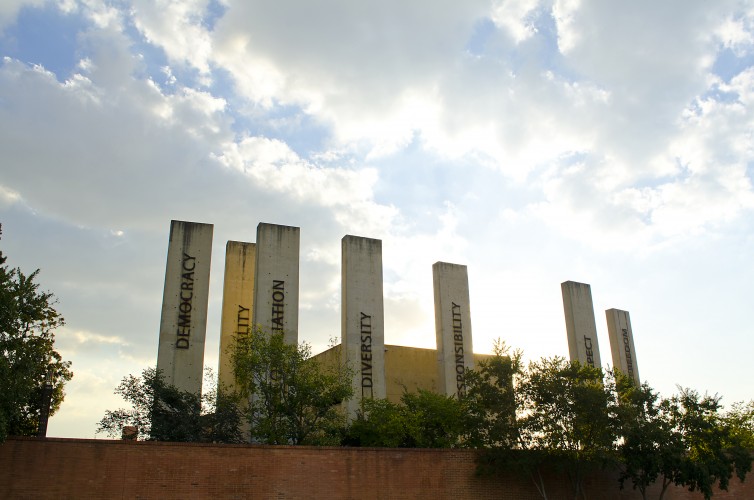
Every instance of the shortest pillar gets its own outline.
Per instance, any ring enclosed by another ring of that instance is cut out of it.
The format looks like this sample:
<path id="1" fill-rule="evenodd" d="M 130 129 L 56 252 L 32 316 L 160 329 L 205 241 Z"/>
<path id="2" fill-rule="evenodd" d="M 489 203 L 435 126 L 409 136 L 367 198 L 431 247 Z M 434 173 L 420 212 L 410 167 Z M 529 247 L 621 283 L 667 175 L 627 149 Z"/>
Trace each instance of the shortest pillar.
<path id="1" fill-rule="evenodd" d="M 606 315 L 614 369 L 619 370 L 633 379 L 637 386 L 641 385 L 636 358 L 636 353 L 631 326 L 629 312 L 613 308 L 605 311 Z"/>

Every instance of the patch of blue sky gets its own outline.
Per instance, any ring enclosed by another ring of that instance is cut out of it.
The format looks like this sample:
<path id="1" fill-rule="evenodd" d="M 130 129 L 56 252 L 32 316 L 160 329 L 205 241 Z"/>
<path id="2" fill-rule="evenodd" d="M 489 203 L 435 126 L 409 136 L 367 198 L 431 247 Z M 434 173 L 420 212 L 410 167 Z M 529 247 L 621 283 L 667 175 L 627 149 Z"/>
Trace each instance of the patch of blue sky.
<path id="1" fill-rule="evenodd" d="M 195 85 L 198 72 L 192 68 L 188 68 L 181 64 L 171 67 L 167 55 L 163 49 L 148 42 L 135 26 L 129 20 L 125 25 L 124 32 L 131 42 L 130 50 L 132 54 L 141 56 L 140 73 L 134 76 L 138 78 L 148 78 L 155 82 L 166 95 L 174 93 L 176 86 L 164 69 L 170 66 L 170 72 L 175 79 L 175 83 L 189 88 Z"/>
<path id="2" fill-rule="evenodd" d="M 490 18 L 482 18 L 475 23 L 474 27 L 474 31 L 471 37 L 468 41 L 465 48 L 470 54 L 477 56 L 483 56 L 488 49 L 487 47 L 488 43 L 498 29 Z"/>
<path id="3" fill-rule="evenodd" d="M 208 89 L 213 96 L 225 99 L 227 104 L 226 111 L 233 120 L 233 131 L 239 137 L 256 136 L 279 140 L 286 143 L 298 156 L 308 160 L 325 149 L 331 136 L 331 129 L 308 114 L 299 106 L 275 104 L 270 108 L 257 105 L 237 95 L 234 91 L 232 76 L 225 69 L 213 68 L 212 75 L 212 83 Z"/>
<path id="4" fill-rule="evenodd" d="M 205 14 L 202 19 L 202 24 L 207 30 L 213 30 L 216 23 L 219 19 L 223 17 L 227 10 L 227 7 L 217 0 L 209 0 Z"/>
<path id="5" fill-rule="evenodd" d="M 655 173 L 648 173 L 643 176 L 636 179 L 632 182 L 630 187 L 638 190 L 649 189 L 655 189 L 663 185 L 676 183 L 687 180 L 692 174 L 688 164 L 683 162 L 679 157 L 674 158 L 675 171 L 671 173 L 664 173 L 660 176 Z"/>
<path id="6" fill-rule="evenodd" d="M 379 173 L 374 192 L 375 201 L 384 205 L 392 205 L 400 207 L 404 220 L 411 221 L 411 225 L 425 232 L 433 232 L 439 229 L 440 223 L 439 216 L 446 210 L 445 202 L 456 203 L 468 189 L 468 177 L 463 169 L 427 153 L 421 147 L 420 141 L 415 139 L 407 148 L 397 154 L 370 161 L 369 166 L 378 169 Z"/>
<path id="7" fill-rule="evenodd" d="M 732 78 L 754 65 L 754 53 L 749 52 L 739 56 L 735 51 L 729 48 L 724 48 L 718 53 L 712 68 L 712 72 L 726 82 L 730 82 Z"/>
<path id="8" fill-rule="evenodd" d="M 81 57 L 77 34 L 86 30 L 90 25 L 86 19 L 77 15 L 64 13 L 50 3 L 46 3 L 41 7 L 24 7 L 20 10 L 16 22 L 0 34 L 0 49 L 2 55 L 17 59 L 27 64 L 39 65 L 56 75 L 57 79 L 62 82 L 66 80 L 72 75 Z"/>
<path id="9" fill-rule="evenodd" d="M 531 13 L 530 21 L 536 30 L 535 35 L 530 38 L 531 43 L 536 44 L 536 54 L 532 55 L 534 60 L 538 61 L 542 65 L 543 69 L 551 71 L 559 77 L 571 83 L 579 81 L 583 78 L 568 64 L 567 59 L 563 57 L 558 46 L 558 37 L 557 26 L 551 10 L 541 7 Z"/>
<path id="10" fill-rule="evenodd" d="M 550 11 L 542 6 L 532 11 L 525 20 L 532 28 L 534 32 L 531 36 L 516 44 L 502 42 L 503 34 L 490 18 L 485 18 L 478 20 L 474 27 L 474 31 L 465 48 L 469 54 L 475 57 L 501 60 L 506 67 L 514 74 L 529 71 L 550 71 L 558 77 L 570 82 L 575 82 L 581 79 L 580 75 L 570 67 L 558 48 L 557 27 Z"/>
<path id="11" fill-rule="evenodd" d="M 314 155 L 321 153 L 327 147 L 327 143 L 331 136 L 331 129 L 297 106 L 276 106 L 268 116 L 268 120 L 264 123 L 266 136 L 276 138 L 283 141 L 302 158 L 310 159 Z"/>
<path id="12" fill-rule="evenodd" d="M 719 86 L 716 85 L 711 89 L 701 95 L 701 98 L 705 100 L 710 99 L 720 102 L 729 103 L 737 101 L 740 97 L 738 93 L 734 92 L 726 91 L 721 90 Z M 692 104 L 691 109 L 695 111 L 695 113 L 700 114 L 701 110 L 697 102 Z"/>
<path id="13" fill-rule="evenodd" d="M 416 135 L 411 144 L 397 154 L 371 161 L 368 165 L 379 169 L 379 175 L 374 194 L 377 203 L 401 207 L 401 214 L 414 225 L 430 232 L 437 229 L 440 223 L 439 216 L 445 212 L 447 202 L 464 212 L 478 214 L 489 209 L 490 204 L 516 210 L 535 200 L 539 194 L 521 186 L 516 186 L 497 169 L 481 165 L 471 158 L 451 159 L 441 157 L 424 149 L 420 137 Z"/>

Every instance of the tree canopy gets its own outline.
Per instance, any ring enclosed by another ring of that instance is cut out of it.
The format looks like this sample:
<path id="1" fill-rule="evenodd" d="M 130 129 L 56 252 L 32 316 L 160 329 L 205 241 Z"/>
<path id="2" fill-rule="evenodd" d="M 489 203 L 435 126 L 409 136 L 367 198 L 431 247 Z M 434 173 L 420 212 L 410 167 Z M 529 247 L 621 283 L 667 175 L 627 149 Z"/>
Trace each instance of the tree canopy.
<path id="1" fill-rule="evenodd" d="M 64 319 L 55 308 L 55 298 L 52 293 L 40 291 L 39 286 L 35 281 L 39 273 L 38 269 L 27 275 L 18 268 L 11 268 L 6 264 L 7 258 L 0 251 L 0 386 L 4 388 L 0 392 L 0 442 L 8 435 L 37 435 L 42 404 L 42 386 L 49 380 L 52 384 L 50 416 L 58 410 L 64 398 L 64 386 L 72 378 L 71 363 L 63 359 L 54 346 L 55 339 L 54 331 L 64 325 Z"/>
<path id="2" fill-rule="evenodd" d="M 311 347 L 305 343 L 294 345 L 285 343 L 282 334 L 269 334 L 255 327 L 246 335 L 238 336 L 232 348 L 232 361 L 236 383 L 241 395 L 248 403 L 245 407 L 245 415 L 250 427 L 251 441 L 268 444 L 325 444 L 336 445 L 340 443 L 345 425 L 345 414 L 340 404 L 353 395 L 349 368 L 339 364 L 328 366 L 311 357 Z"/>
<path id="3" fill-rule="evenodd" d="M 467 417 L 477 424 L 467 429 L 472 443 L 483 448 L 479 463 L 480 471 L 517 470 L 531 479 L 544 499 L 548 498 L 543 470 L 561 471 L 570 479 L 574 498 L 583 496 L 583 479 L 586 472 L 593 468 L 619 467 L 621 488 L 629 483 L 646 498 L 649 486 L 659 482 L 659 499 L 663 497 L 669 485 L 674 484 L 699 491 L 708 499 L 715 488 L 726 489 L 734 474 L 742 480 L 751 469 L 754 438 L 754 402 L 734 404 L 728 412 L 723 411 L 720 397 L 700 394 L 690 389 L 680 389 L 678 394 L 664 399 L 646 383 L 639 386 L 621 373 L 607 372 L 557 357 L 541 359 L 522 368 L 519 352 L 509 357 L 506 350 L 499 350 L 493 358 L 479 365 L 475 371 L 468 374 Z"/>
<path id="4" fill-rule="evenodd" d="M 362 401 L 362 407 L 348 429 L 344 444 L 352 446 L 421 448 L 451 448 L 465 445 L 463 437 L 466 431 L 465 413 L 458 399 L 420 389 L 413 393 L 404 391 L 400 403 L 393 403 L 385 399 L 366 399 Z"/>
<path id="5" fill-rule="evenodd" d="M 209 383 L 210 389 L 200 395 L 178 389 L 166 383 L 161 373 L 152 367 L 143 370 L 141 376 L 128 375 L 124 377 L 115 390 L 131 407 L 114 410 L 108 410 L 98 424 L 97 432 L 105 432 L 112 437 L 120 437 L 125 426 L 136 426 L 138 439 L 161 441 L 238 443 L 244 442 L 240 430 L 242 417 L 238 403 L 238 398 L 217 388 L 213 381 L 213 376 L 210 371 L 205 378 Z"/>

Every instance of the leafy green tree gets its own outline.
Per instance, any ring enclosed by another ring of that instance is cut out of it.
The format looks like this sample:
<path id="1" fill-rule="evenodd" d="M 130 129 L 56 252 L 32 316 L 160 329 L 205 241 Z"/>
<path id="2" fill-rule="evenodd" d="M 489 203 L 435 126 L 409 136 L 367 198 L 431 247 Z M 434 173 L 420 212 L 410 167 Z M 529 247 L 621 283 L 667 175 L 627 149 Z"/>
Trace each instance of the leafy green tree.
<path id="1" fill-rule="evenodd" d="M 232 360 L 236 384 L 244 398 L 249 400 L 245 416 L 249 422 L 252 441 L 267 444 L 307 444 L 332 445 L 340 443 L 345 427 L 345 415 L 339 404 L 353 395 L 349 370 L 343 366 L 326 366 L 311 357 L 311 349 L 308 344 L 290 345 L 285 343 L 281 334 L 267 334 L 258 329 L 252 329 L 249 334 L 237 338 L 232 350 Z"/>
<path id="2" fill-rule="evenodd" d="M 752 463 L 751 450 L 746 447 L 740 433 L 725 418 L 721 410 L 721 397 L 717 396 L 701 395 L 695 391 L 681 388 L 680 393 L 670 400 L 671 420 L 675 430 L 682 435 L 683 453 L 679 465 L 672 475 L 674 483 L 688 487 L 690 491 L 699 490 L 707 500 L 712 497 L 714 485 L 725 491 L 734 473 L 742 481 L 751 469 Z"/>
<path id="3" fill-rule="evenodd" d="M 420 389 L 416 393 L 404 392 L 398 404 L 382 399 L 367 399 L 362 401 L 362 409 L 358 412 L 357 417 L 350 425 L 344 444 L 354 446 L 428 448 L 448 448 L 463 445 L 462 437 L 464 433 L 464 411 L 458 399 Z"/>
<path id="4" fill-rule="evenodd" d="M 343 444 L 350 446 L 379 447 L 414 447 L 414 442 L 412 437 L 413 431 L 408 428 L 410 424 L 406 421 L 406 414 L 402 405 L 390 402 L 386 399 L 364 399 L 355 419 L 351 423 Z"/>
<path id="5" fill-rule="evenodd" d="M 525 451 L 521 456 L 541 494 L 546 498 L 539 460 L 545 458 L 548 463 L 560 465 L 569 478 L 573 487 L 574 499 L 584 495 L 582 481 L 586 471 L 607 461 L 612 453 L 615 436 L 614 394 L 611 388 L 604 384 L 602 370 L 556 357 L 530 363 L 520 388 L 524 405 L 521 409 L 521 446 Z"/>
<path id="6" fill-rule="evenodd" d="M 405 413 L 410 437 L 414 447 L 421 448 L 447 448 L 456 447 L 461 444 L 461 437 L 464 433 L 464 416 L 462 406 L 455 397 L 442 395 L 426 390 L 420 389 L 416 392 L 405 392 L 400 399 Z"/>
<path id="7" fill-rule="evenodd" d="M 754 400 L 747 403 L 741 402 L 734 403 L 729 411 L 725 412 L 723 416 L 725 424 L 729 427 L 731 434 L 731 438 L 737 442 L 746 449 L 754 451 Z"/>
<path id="8" fill-rule="evenodd" d="M 39 291 L 39 284 L 34 281 L 38 275 L 39 269 L 26 276 L 19 268 L 9 268 L 6 264 L 7 259 L 0 251 L 0 388 L 0 443 L 9 435 L 37 435 L 41 406 L 42 386 L 50 375 L 53 389 L 51 401 L 50 416 L 58 410 L 64 398 L 64 385 L 73 377 L 69 361 L 64 361 L 54 346 L 54 330 L 64 325 L 64 319 L 55 309 L 55 299 L 52 293 Z"/>
<path id="9" fill-rule="evenodd" d="M 616 410 L 618 421 L 618 433 L 620 438 L 617 451 L 620 470 L 620 484 L 622 489 L 626 481 L 631 481 L 633 488 L 640 492 L 643 499 L 647 499 L 647 488 L 659 479 L 662 485 L 658 498 L 662 499 L 668 487 L 676 476 L 685 453 L 682 434 L 674 425 L 672 417 L 674 412 L 672 402 L 661 398 L 648 384 L 636 385 L 632 379 L 620 373 L 615 373 L 615 381 L 618 403 Z"/>
<path id="10" fill-rule="evenodd" d="M 162 441 L 243 443 L 240 426 L 242 416 L 238 403 L 238 396 L 216 389 L 211 372 L 206 373 L 210 389 L 200 396 L 190 392 L 181 390 L 166 383 L 160 372 L 153 368 L 146 368 L 138 378 L 132 375 L 125 376 L 115 390 L 131 407 L 112 411 L 107 410 L 104 417 L 99 422 L 97 432 L 105 432 L 112 437 L 120 437 L 124 426 L 136 426 L 139 439 Z"/>
<path id="11" fill-rule="evenodd" d="M 520 384 L 523 373 L 522 354 L 520 350 L 512 351 L 502 342 L 498 340 L 494 345 L 493 356 L 478 363 L 474 369 L 467 371 L 465 377 L 466 393 L 460 399 L 464 412 L 466 434 L 464 440 L 467 446 L 491 449 L 513 449 L 519 445 L 519 423 L 517 417 L 520 396 L 516 389 Z"/>

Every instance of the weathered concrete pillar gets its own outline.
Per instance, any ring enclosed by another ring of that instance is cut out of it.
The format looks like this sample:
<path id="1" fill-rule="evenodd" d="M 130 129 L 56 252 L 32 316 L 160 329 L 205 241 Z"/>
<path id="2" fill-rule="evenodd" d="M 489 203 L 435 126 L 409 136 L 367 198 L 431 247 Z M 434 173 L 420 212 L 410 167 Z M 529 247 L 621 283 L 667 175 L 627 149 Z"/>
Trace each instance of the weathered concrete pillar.
<path id="1" fill-rule="evenodd" d="M 223 291 L 218 377 L 220 385 L 231 390 L 234 386 L 234 379 L 231 350 L 236 337 L 248 335 L 252 326 L 256 248 L 254 243 L 228 241 L 226 245 L 225 267 Z"/>
<path id="2" fill-rule="evenodd" d="M 253 323 L 265 332 L 283 334 L 286 342 L 290 344 L 298 344 L 299 273 L 299 261 L 300 229 L 296 227 L 260 223 L 257 229 L 256 252 L 256 261 Z"/>
<path id="3" fill-rule="evenodd" d="M 605 311 L 611 348 L 613 365 L 614 369 L 619 370 L 633 379 L 637 386 L 641 384 L 638 368 L 629 312 L 613 308 Z"/>
<path id="4" fill-rule="evenodd" d="M 213 229 L 211 224 L 178 221 L 172 220 L 171 224 L 166 269 L 158 350 L 157 369 L 161 371 L 167 383 L 175 386 L 180 389 L 200 394 L 202 385 L 204 352 L 206 328 Z"/>
<path id="5" fill-rule="evenodd" d="M 570 360 L 601 369 L 601 364 L 590 285 L 571 281 L 567 281 L 561 284 L 569 350 Z"/>
<path id="6" fill-rule="evenodd" d="M 433 265 L 433 277 L 438 370 L 438 388 L 440 393 L 450 396 L 466 392 L 463 377 L 466 370 L 474 368 L 468 277 L 467 266 L 442 262 L 438 262 Z"/>
<path id="7" fill-rule="evenodd" d="M 385 371 L 383 282 L 382 263 L 382 247 L 381 240 L 346 235 L 342 240 L 342 256 L 341 361 L 346 363 L 354 369 L 352 384 L 355 396 L 347 403 L 348 418 L 354 418 L 363 398 L 386 398 Z"/>

